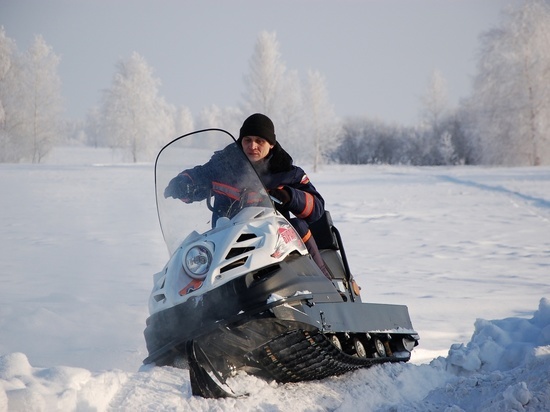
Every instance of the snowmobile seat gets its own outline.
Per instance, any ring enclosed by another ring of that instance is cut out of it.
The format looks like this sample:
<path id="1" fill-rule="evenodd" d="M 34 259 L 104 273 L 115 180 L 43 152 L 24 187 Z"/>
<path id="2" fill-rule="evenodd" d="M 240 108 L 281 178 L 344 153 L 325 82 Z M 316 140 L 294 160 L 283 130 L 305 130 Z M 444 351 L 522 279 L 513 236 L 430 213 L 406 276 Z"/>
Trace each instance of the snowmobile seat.
<path id="1" fill-rule="evenodd" d="M 319 249 L 326 249 L 339 250 L 338 241 L 335 234 L 333 230 L 333 222 L 330 215 L 329 211 L 325 211 L 321 218 L 316 221 L 309 226 L 310 229 Z"/>
<path id="2" fill-rule="evenodd" d="M 334 279 L 345 279 L 349 282 L 352 278 L 344 248 L 340 234 L 338 230 L 334 225 L 331 217 L 329 211 L 326 211 L 321 218 L 309 226 L 315 240 L 320 251 L 321 255 L 331 274 Z"/>

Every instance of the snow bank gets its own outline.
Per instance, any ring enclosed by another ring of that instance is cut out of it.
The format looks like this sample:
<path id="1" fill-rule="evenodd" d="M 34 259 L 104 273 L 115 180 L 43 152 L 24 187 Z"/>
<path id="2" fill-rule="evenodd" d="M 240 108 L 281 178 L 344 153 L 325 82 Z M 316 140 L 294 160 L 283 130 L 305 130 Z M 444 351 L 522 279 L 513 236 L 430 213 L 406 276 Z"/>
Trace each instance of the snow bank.
<path id="1" fill-rule="evenodd" d="M 510 318 L 499 320 L 477 320 L 471 341 L 467 345 L 455 344 L 450 348 L 448 356 L 435 359 L 429 365 L 399 364 L 383 365 L 316 382 L 280 385 L 273 382 L 266 382 L 251 376 L 239 375 L 230 382 L 235 390 L 250 393 L 247 397 L 235 399 L 211 400 L 192 397 L 187 371 L 173 368 L 145 366 L 135 373 L 112 370 L 96 373 L 80 368 L 58 366 L 47 368 L 32 367 L 24 353 L 13 353 L 0 357 L 0 411 L 143 410 L 239 410 L 246 411 L 269 410 L 325 410 L 354 411 L 360 406 L 364 410 L 421 411 L 547 411 L 550 406 L 550 300 L 543 298 L 532 318 Z"/>
<path id="2" fill-rule="evenodd" d="M 478 319 L 475 324 L 475 331 L 471 341 L 465 346 L 461 344 L 455 344 L 450 349 L 447 360 L 448 366 L 458 374 L 466 375 L 476 372 L 483 372 L 506 371 L 528 363 L 535 358 L 544 354 L 544 348 L 550 347 L 550 302 L 544 298 L 540 302 L 539 308 L 532 319 L 511 318 L 495 321 L 490 321 Z"/>
<path id="3" fill-rule="evenodd" d="M 30 365 L 26 355 L 19 353 L 13 353 L 0 357 L 0 411 L 60 411 L 83 410 L 106 410 L 111 399 L 127 379 L 127 374 L 115 371 L 93 374 L 88 369 L 59 366 L 48 368 L 35 368 Z"/>
<path id="4" fill-rule="evenodd" d="M 446 369 L 457 377 L 432 393 L 423 401 L 441 405 L 446 402 L 455 406 L 454 412 L 462 410 L 496 411 L 548 411 L 550 406 L 550 301 L 544 297 L 540 302 L 538 310 L 531 319 L 517 318 L 490 321 L 478 319 L 475 324 L 475 330 L 471 340 L 467 345 L 459 344 L 452 345 L 447 358 L 436 360 L 431 364 L 442 363 Z"/>

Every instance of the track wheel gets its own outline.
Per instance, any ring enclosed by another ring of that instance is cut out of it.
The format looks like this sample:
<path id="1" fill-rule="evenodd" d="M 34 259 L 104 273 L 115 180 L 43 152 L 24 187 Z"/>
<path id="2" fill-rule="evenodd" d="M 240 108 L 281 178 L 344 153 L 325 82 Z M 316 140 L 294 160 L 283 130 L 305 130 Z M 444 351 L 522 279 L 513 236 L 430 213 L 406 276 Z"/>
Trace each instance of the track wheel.
<path id="1" fill-rule="evenodd" d="M 359 338 L 355 337 L 353 340 L 353 342 L 356 355 L 361 358 L 365 358 L 367 357 L 367 353 L 365 348 L 363 344 Z"/>
<path id="2" fill-rule="evenodd" d="M 374 344 L 375 352 L 376 350 L 375 356 L 380 357 L 386 357 L 386 350 L 384 344 L 379 338 L 375 338 L 374 340 Z"/>
<path id="3" fill-rule="evenodd" d="M 329 337 L 330 341 L 335 347 L 341 351 L 342 351 L 342 345 L 339 338 L 335 334 Z"/>

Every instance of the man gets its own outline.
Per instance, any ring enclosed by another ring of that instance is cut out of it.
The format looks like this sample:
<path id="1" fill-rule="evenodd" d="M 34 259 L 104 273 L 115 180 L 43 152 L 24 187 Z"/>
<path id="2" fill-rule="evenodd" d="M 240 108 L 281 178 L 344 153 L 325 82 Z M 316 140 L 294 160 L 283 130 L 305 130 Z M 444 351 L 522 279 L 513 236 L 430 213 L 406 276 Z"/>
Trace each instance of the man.
<path id="1" fill-rule="evenodd" d="M 293 158 L 277 143 L 273 122 L 265 115 L 257 113 L 250 116 L 243 122 L 236 145 L 231 145 L 214 155 L 213 159 L 205 164 L 184 171 L 171 180 L 163 196 L 180 199 L 186 202 L 191 202 L 205 197 L 205 193 L 199 193 L 192 188 L 204 185 L 205 180 L 210 183 L 215 194 L 213 222 L 231 207 L 231 200 L 238 192 L 238 169 L 245 166 L 234 161 L 226 162 L 228 168 L 220 168 L 219 159 L 236 159 L 231 153 L 236 150 L 242 150 L 253 166 L 270 195 L 277 200 L 275 204 L 277 210 L 289 220 L 304 242 L 311 256 L 327 277 L 331 278 L 308 226 L 317 220 L 324 214 L 324 200 L 311 183 L 304 170 L 293 164 Z M 295 217 L 291 218 L 291 212 Z"/>

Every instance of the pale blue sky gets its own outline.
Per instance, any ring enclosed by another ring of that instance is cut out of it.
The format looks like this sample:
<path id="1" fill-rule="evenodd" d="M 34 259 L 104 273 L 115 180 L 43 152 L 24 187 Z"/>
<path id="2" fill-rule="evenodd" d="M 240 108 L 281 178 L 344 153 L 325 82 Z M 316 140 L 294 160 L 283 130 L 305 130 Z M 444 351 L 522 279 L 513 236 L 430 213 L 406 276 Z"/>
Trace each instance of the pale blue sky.
<path id="1" fill-rule="evenodd" d="M 99 102 L 101 90 L 109 87 L 117 61 L 135 51 L 144 57 L 162 83 L 160 92 L 170 104 L 189 107 L 196 115 L 205 105 L 237 106 L 244 90 L 243 82 L 258 34 L 264 30 L 276 32 L 283 60 L 288 69 L 295 69 L 304 77 L 309 68 L 320 71 L 325 77 L 330 99 L 338 116 L 367 115 L 391 122 L 410 124 L 417 120 L 420 106 L 419 99 L 426 89 L 432 71 L 438 68 L 446 78 L 451 102 L 455 104 L 470 93 L 475 68 L 479 34 L 499 24 L 502 7 L 519 0 L 218 0 L 187 1 L 183 0 L 0 0 L 0 22 L 9 37 L 15 39 L 20 50 L 27 49 L 35 34 L 41 34 L 62 59 L 59 69 L 69 118 L 83 118 L 88 109 Z"/>

